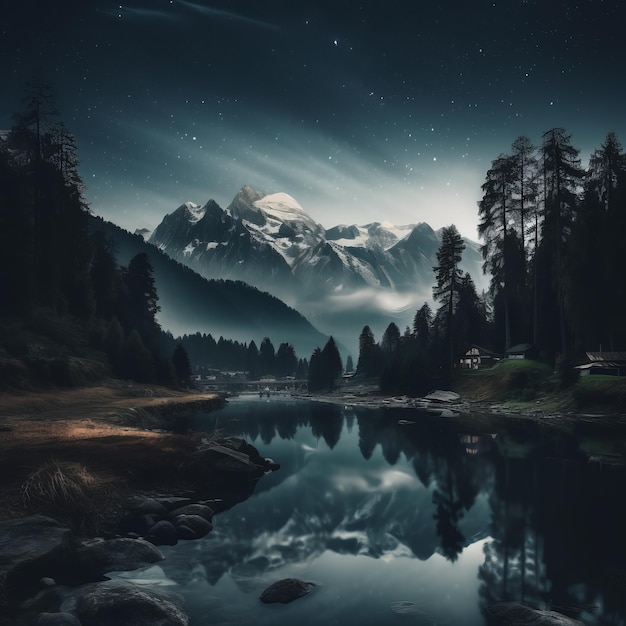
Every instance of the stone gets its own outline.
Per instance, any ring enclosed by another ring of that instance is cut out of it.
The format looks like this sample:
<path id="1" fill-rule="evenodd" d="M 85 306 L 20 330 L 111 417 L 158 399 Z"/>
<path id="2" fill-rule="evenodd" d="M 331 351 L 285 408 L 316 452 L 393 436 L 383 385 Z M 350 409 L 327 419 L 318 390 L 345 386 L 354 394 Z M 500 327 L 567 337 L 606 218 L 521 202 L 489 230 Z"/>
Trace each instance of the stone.
<path id="1" fill-rule="evenodd" d="M 164 504 L 153 498 L 141 496 L 134 496 L 127 499 L 126 504 L 126 508 L 135 514 L 154 514 L 160 517 L 165 517 L 168 511 Z"/>
<path id="2" fill-rule="evenodd" d="M 202 504 L 189 504 L 176 509 L 170 513 L 169 518 L 170 520 L 180 515 L 198 515 L 210 522 L 212 519 L 214 512 L 210 507 Z"/>
<path id="3" fill-rule="evenodd" d="M 136 626 L 188 626 L 189 620 L 181 597 L 174 593 L 153 589 L 123 581 L 112 580 L 84 585 L 75 591 L 75 611 L 81 623 L 96 626 L 119 626 L 126 624 Z"/>
<path id="4" fill-rule="evenodd" d="M 181 525 L 176 528 L 177 534 L 179 539 L 184 540 L 194 540 L 199 538 L 197 534 L 190 528 L 184 525 Z"/>
<path id="5" fill-rule="evenodd" d="M 164 559 L 162 553 L 151 543 L 142 539 L 119 538 L 109 540 L 97 539 L 85 542 L 76 551 L 76 564 L 85 577 L 98 578 L 111 571 L 127 571 L 137 569 Z"/>
<path id="6" fill-rule="evenodd" d="M 176 509 L 187 505 L 192 503 L 192 499 L 188 497 L 159 497 L 154 499 L 164 506 L 168 511 L 172 511 Z"/>
<path id="7" fill-rule="evenodd" d="M 62 613 L 40 613 L 34 622 L 32 626 L 81 626 L 81 623 L 76 616 L 69 613 Z"/>
<path id="8" fill-rule="evenodd" d="M 280 469 L 280 467 L 281 467 L 279 463 L 270 458 L 264 458 L 264 463 L 266 470 L 272 471 L 276 471 Z"/>
<path id="9" fill-rule="evenodd" d="M 151 527 L 145 537 L 146 540 L 155 545 L 175 545 L 178 541 L 178 534 L 176 529 L 170 521 L 165 520 L 161 520 Z"/>
<path id="10" fill-rule="evenodd" d="M 44 576 L 54 577 L 57 570 L 72 542 L 72 533 L 53 519 L 40 515 L 36 515 L 18 519 L 0 522 L 0 609 L 9 605 L 9 598 L 13 600 L 12 593 L 15 588 L 27 585 L 36 585 Z"/>
<path id="11" fill-rule="evenodd" d="M 264 466 L 255 464 L 247 454 L 232 449 L 222 445 L 212 444 L 211 446 L 202 450 L 197 453 L 197 461 L 202 466 L 226 479 L 246 479 L 251 480 L 260 478 L 264 473 Z"/>
<path id="12" fill-rule="evenodd" d="M 291 578 L 287 578 L 275 582 L 264 590 L 260 597 L 261 602 L 266 603 L 288 603 L 296 599 L 304 596 L 310 593 L 316 584 L 310 582 L 306 582 L 299 579 Z"/>
<path id="13" fill-rule="evenodd" d="M 189 528 L 194 532 L 197 539 L 206 535 L 213 529 L 212 524 L 204 518 L 198 515 L 179 515 L 173 519 L 172 522 L 177 529 L 182 526 Z"/>

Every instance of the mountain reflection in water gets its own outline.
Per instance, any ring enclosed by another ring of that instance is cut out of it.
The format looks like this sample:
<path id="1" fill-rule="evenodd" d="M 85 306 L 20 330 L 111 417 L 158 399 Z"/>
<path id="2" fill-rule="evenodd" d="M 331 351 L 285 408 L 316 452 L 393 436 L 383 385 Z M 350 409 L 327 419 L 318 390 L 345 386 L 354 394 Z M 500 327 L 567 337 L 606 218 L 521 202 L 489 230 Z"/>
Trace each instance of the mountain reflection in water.
<path id="1" fill-rule="evenodd" d="M 359 409 L 277 398 L 259 400 L 255 398 L 232 399 L 225 410 L 194 418 L 192 428 L 242 436 L 282 465 L 280 470 L 261 478 L 252 497 L 214 518 L 215 530 L 204 539 L 162 548 L 167 560 L 141 574 L 142 579 L 171 586 L 185 597 L 192 624 L 384 624 L 388 623 L 490 625 L 496 623 L 486 607 L 498 601 L 513 601 L 560 611 L 592 625 L 626 624 L 626 548 L 623 536 L 626 519 L 624 468 L 589 464 L 576 439 L 549 433 L 531 423 L 496 435 L 472 436 L 459 433 L 450 421 L 404 409 Z M 262 606 L 257 597 L 272 582 L 292 575 L 318 584 L 312 595 L 285 606 Z M 398 425 L 398 419 L 416 420 L 414 425 Z"/>

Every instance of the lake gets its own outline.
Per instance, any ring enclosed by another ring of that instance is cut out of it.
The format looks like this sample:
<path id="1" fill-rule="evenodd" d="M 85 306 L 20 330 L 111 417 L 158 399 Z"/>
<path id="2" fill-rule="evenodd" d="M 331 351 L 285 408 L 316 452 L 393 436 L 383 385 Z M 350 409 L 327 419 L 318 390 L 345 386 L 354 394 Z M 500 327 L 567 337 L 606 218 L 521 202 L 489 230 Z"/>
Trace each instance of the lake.
<path id="1" fill-rule="evenodd" d="M 276 397 L 249 396 L 231 399 L 226 409 L 194 418 L 193 427 L 242 437 L 254 444 L 262 455 L 281 463 L 281 469 L 262 478 L 249 499 L 214 517 L 214 531 L 203 539 L 162 548 L 167 560 L 141 573 L 131 572 L 125 577 L 164 586 L 183 595 L 193 625 L 225 624 L 286 625 L 443 624 L 473 626 L 496 624 L 487 607 L 503 599 L 563 612 L 591 625 L 626 623 L 626 477 L 623 467 L 589 462 L 584 442 L 543 430 L 531 422 L 502 433 L 472 436 L 459 432 L 450 420 L 407 409 L 362 409 Z M 286 576 L 300 578 L 318 585 L 310 595 L 286 605 L 264 605 L 257 599 L 265 587 Z M 398 424 L 398 420 L 416 421 L 407 425 Z"/>

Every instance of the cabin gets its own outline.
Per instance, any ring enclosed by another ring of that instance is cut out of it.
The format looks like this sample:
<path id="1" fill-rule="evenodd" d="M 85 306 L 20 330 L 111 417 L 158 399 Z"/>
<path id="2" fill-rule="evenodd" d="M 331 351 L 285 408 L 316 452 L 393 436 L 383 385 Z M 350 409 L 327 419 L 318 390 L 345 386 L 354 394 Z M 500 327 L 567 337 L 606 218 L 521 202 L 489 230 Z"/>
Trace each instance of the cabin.
<path id="1" fill-rule="evenodd" d="M 466 351 L 460 358 L 459 362 L 462 369 L 482 369 L 491 367 L 501 359 L 501 355 L 477 345 L 471 344 Z"/>
<path id="2" fill-rule="evenodd" d="M 579 370 L 581 376 L 592 375 L 603 375 L 622 376 L 626 375 L 626 352 L 622 351 L 612 351 L 602 352 L 586 352 L 588 362 L 578 366 L 575 369 Z"/>
<path id="3" fill-rule="evenodd" d="M 505 352 L 505 359 L 512 359 L 517 360 L 530 359 L 534 358 L 535 354 L 535 350 L 533 345 L 528 343 L 521 343 L 510 347 Z"/>

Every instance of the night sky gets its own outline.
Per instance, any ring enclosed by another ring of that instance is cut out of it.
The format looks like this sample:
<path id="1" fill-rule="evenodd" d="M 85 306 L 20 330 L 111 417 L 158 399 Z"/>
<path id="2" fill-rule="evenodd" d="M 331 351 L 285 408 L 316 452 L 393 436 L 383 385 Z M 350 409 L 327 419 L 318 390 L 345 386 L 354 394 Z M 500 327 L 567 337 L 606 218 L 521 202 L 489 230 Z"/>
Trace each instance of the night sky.
<path id="1" fill-rule="evenodd" d="M 285 191 L 295 197 L 313 218 L 327 227 L 340 223 L 388 221 L 398 224 L 426 221 L 436 228 L 454 222 L 462 233 L 476 239 L 477 202 L 487 168 L 522 133 L 539 143 L 543 132 L 557 125 L 569 130 L 586 166 L 589 155 L 612 129 L 626 143 L 625 79 L 626 45 L 626 6 L 622 0 L 483 0 L 399 1 L 141 0 L 121 4 L 100 0 L 23 0 L 4 12 L 0 24 L 0 61 L 2 69 L 0 127 L 8 128 L 26 82 L 38 65 L 52 85 L 63 120 L 76 136 L 88 203 L 94 212 L 127 228 L 153 227 L 185 200 L 202 204 L 212 197 L 224 208 L 244 183 L 265 192 Z"/>

